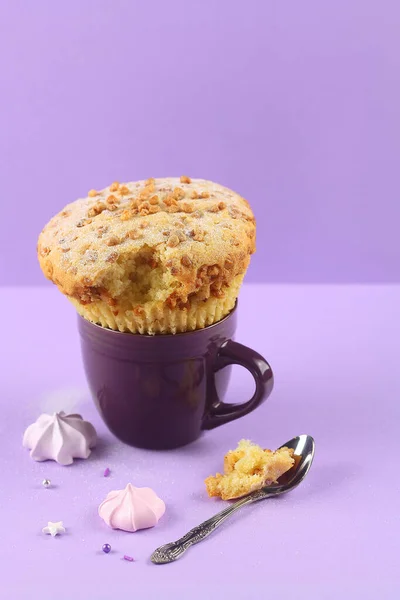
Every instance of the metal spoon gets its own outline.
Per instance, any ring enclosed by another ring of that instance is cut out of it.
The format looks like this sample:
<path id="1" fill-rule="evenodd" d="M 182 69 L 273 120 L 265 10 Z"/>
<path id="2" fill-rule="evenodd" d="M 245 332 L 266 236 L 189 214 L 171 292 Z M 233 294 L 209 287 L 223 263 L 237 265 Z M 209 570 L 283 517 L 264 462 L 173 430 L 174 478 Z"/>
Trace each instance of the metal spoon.
<path id="1" fill-rule="evenodd" d="M 301 483 L 306 476 L 311 466 L 314 457 L 315 445 L 314 439 L 308 435 L 299 435 L 283 445 L 294 450 L 295 463 L 292 468 L 279 478 L 278 483 L 273 485 L 267 486 L 248 495 L 235 502 L 211 518 L 191 530 L 179 540 L 164 545 L 155 550 L 151 557 L 151 561 L 155 564 L 163 564 L 175 561 L 191 546 L 201 541 L 207 537 L 231 515 L 237 510 L 243 506 L 261 500 L 280 495 L 293 489 Z"/>

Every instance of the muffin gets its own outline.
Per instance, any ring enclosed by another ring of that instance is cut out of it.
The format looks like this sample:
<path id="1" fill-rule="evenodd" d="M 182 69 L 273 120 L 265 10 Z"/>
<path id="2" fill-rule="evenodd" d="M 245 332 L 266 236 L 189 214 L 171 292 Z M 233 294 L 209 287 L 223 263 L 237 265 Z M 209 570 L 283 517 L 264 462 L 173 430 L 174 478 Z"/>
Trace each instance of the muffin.
<path id="1" fill-rule="evenodd" d="M 241 440 L 236 450 L 229 451 L 224 458 L 224 475 L 218 473 L 214 476 L 208 477 L 205 481 L 207 492 L 210 497 L 218 496 L 224 500 L 239 498 L 265 486 L 277 483 L 278 479 L 294 465 L 293 450 L 286 447 L 280 448 L 274 452 L 270 450 L 265 450 L 247 440 Z"/>
<path id="2" fill-rule="evenodd" d="M 119 331 L 146 334 L 171 334 L 204 328 L 224 318 L 234 307 L 251 255 L 255 250 L 255 219 L 247 201 L 229 189 L 209 181 L 183 176 L 179 178 L 162 178 L 121 184 L 116 182 L 101 191 L 90 190 L 87 197 L 69 204 L 45 226 L 38 239 L 38 257 L 43 273 L 68 297 L 82 317 L 101 326 Z"/>

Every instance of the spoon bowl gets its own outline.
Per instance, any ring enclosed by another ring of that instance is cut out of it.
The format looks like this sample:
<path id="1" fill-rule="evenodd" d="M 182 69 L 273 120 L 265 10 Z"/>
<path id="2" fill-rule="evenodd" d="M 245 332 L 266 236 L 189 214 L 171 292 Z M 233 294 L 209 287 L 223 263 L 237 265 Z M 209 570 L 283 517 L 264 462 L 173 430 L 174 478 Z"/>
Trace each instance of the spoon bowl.
<path id="1" fill-rule="evenodd" d="M 315 443 L 312 436 L 303 434 L 291 439 L 282 446 L 293 449 L 295 462 L 291 469 L 290 469 L 279 478 L 277 484 L 266 486 L 261 490 L 269 494 L 268 496 L 281 494 L 290 491 L 299 485 L 303 481 L 311 467 L 315 451 Z"/>

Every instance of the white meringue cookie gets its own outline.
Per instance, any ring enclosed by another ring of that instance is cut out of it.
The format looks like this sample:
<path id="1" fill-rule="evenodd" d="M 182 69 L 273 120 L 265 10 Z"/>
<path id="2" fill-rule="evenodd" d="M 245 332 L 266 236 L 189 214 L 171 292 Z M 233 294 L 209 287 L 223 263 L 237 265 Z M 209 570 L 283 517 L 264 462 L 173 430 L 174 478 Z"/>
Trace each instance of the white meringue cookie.
<path id="1" fill-rule="evenodd" d="M 165 504 L 156 494 L 151 488 L 137 488 L 129 483 L 124 490 L 111 491 L 103 502 L 99 505 L 99 516 L 112 528 L 131 532 L 155 526 L 163 515 L 165 511 Z"/>
<path id="2" fill-rule="evenodd" d="M 54 460 L 60 464 L 64 465 L 68 465 L 72 464 L 74 458 L 88 458 L 97 440 L 97 434 L 92 424 L 82 419 L 81 415 L 75 414 L 66 415 L 63 411 L 52 415 L 43 414 L 39 417 L 36 422 L 29 426 L 26 430 L 23 437 L 23 446 L 31 449 L 30 456 L 37 461 Z"/>

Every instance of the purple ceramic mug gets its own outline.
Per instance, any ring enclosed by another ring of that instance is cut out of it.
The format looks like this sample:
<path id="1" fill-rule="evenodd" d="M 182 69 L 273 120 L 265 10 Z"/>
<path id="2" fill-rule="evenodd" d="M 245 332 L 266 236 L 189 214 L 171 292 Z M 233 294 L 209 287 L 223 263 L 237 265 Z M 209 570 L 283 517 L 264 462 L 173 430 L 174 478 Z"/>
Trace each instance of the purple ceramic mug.
<path id="1" fill-rule="evenodd" d="M 84 366 L 93 398 L 107 426 L 121 441 L 134 446 L 151 449 L 171 449 L 187 444 L 197 439 L 203 429 L 211 429 L 243 416 L 255 409 L 269 396 L 273 386 L 273 374 L 268 362 L 258 353 L 232 340 L 236 327 L 236 307 L 227 317 L 215 324 L 200 330 L 173 335 L 148 335 L 123 333 L 100 327 L 79 316 L 79 326 Z M 227 387 L 232 364 L 238 364 L 249 370 L 254 377 L 256 388 L 252 399 L 240 404 L 227 404 L 222 399 Z"/>

